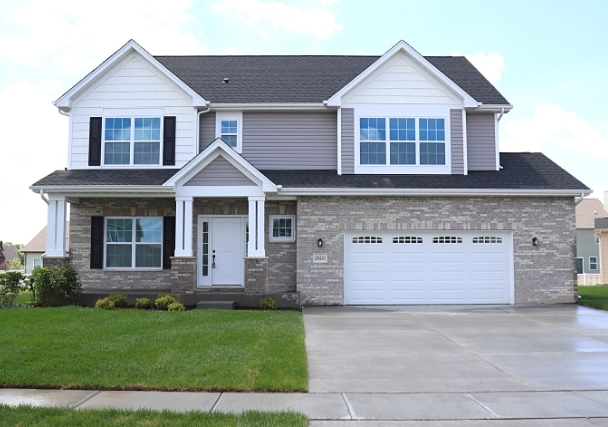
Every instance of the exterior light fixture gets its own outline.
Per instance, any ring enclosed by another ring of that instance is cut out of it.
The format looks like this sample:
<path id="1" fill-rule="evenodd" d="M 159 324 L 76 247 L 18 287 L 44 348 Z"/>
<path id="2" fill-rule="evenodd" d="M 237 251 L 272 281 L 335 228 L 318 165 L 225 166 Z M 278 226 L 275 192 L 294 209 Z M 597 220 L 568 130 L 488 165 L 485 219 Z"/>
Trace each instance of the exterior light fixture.
<path id="1" fill-rule="evenodd" d="M 320 248 L 324 247 L 323 246 L 323 242 L 322 238 L 319 238 L 317 241 L 317 246 Z"/>
<path id="2" fill-rule="evenodd" d="M 533 236 L 532 241 L 533 246 L 539 246 L 539 242 L 537 238 L 538 237 L 534 237 Z"/>

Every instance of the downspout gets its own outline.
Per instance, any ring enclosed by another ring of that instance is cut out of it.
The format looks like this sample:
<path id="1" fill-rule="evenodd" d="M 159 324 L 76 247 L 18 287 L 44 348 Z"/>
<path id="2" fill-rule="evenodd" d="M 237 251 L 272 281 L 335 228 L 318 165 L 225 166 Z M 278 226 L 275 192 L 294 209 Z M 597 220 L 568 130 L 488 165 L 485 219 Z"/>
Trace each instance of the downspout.
<path id="1" fill-rule="evenodd" d="M 71 170 L 72 164 L 71 162 L 72 158 L 72 119 L 71 114 L 60 109 L 58 109 L 58 111 L 60 115 L 68 117 L 69 121 L 68 145 L 67 160 L 67 165 Z"/>
<path id="2" fill-rule="evenodd" d="M 582 202 L 585 196 L 584 193 L 581 193 L 581 196 L 579 200 L 575 202 L 575 206 L 576 206 Z"/>
<path id="3" fill-rule="evenodd" d="M 196 143 L 195 150 L 195 156 L 200 152 L 199 148 L 200 138 L 200 116 L 210 111 L 210 103 L 208 103 L 205 110 L 199 111 L 197 115 L 196 128 L 195 133 L 196 131 L 195 139 Z"/>
<path id="4" fill-rule="evenodd" d="M 42 199 L 47 205 L 49 204 L 49 200 L 44 196 L 44 190 L 42 189 L 41 188 L 39 193 Z"/>

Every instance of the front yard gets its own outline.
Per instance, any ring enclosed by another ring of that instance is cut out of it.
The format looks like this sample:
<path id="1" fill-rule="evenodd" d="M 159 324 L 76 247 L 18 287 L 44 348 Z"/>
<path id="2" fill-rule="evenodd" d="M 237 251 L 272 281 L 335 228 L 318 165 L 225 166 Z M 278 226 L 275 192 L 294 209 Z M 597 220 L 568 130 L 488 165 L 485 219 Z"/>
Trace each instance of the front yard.
<path id="1" fill-rule="evenodd" d="M 0 310 L 0 387 L 125 390 L 272 391 L 306 391 L 308 384 L 302 313 L 289 311 L 244 311 L 196 310 L 181 312 L 126 310 L 109 311 L 82 307 L 60 307 L 56 308 L 20 308 Z"/>
<path id="2" fill-rule="evenodd" d="M 608 310 L 608 286 L 578 286 L 578 292 L 581 297 L 579 300 L 579 304 L 590 307 L 603 310 Z"/>

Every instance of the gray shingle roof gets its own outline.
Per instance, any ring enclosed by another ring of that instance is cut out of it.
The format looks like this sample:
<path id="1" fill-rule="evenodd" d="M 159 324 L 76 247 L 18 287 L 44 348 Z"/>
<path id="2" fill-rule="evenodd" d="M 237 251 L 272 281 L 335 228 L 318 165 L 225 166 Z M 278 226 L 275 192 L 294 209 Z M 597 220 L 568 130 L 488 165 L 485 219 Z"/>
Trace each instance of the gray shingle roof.
<path id="1" fill-rule="evenodd" d="M 378 56 L 325 56 L 304 55 L 300 56 L 155 56 L 156 59 L 206 100 L 216 103 L 319 103 L 331 97 L 378 59 Z M 478 101 L 487 104 L 509 104 L 493 85 L 464 57 L 440 56 L 428 56 L 427 60 Z M 230 83 L 224 84 L 224 78 L 229 78 Z"/>
<path id="2" fill-rule="evenodd" d="M 337 175 L 336 170 L 266 170 L 260 171 L 277 185 L 281 185 L 285 188 L 318 188 L 407 189 L 489 189 L 536 190 L 586 190 L 586 186 L 541 153 L 501 153 L 501 164 L 504 168 L 499 171 L 473 171 L 466 175 L 390 175 L 386 174 L 368 175 Z M 88 170 L 56 171 L 34 184 L 42 187 L 82 185 L 142 185 L 159 186 L 176 173 L 177 169 L 113 170 Z"/>

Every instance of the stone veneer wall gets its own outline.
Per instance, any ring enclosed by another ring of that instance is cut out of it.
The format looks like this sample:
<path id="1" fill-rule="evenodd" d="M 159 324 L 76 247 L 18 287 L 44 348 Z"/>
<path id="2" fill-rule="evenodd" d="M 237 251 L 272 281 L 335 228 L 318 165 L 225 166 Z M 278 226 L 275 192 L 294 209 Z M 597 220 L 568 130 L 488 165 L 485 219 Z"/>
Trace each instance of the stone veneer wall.
<path id="1" fill-rule="evenodd" d="M 574 303 L 577 299 L 575 260 L 576 243 L 574 198 L 569 197 L 346 197 L 299 197 L 297 205 L 297 290 L 302 293 L 302 303 L 313 305 L 331 305 L 344 304 L 344 232 L 351 230 L 405 230 L 409 229 L 432 230 L 513 230 L 515 292 L 515 303 Z M 317 252 L 328 253 L 328 264 L 312 263 L 312 255 Z M 318 237 L 324 240 L 324 248 L 320 251 L 316 246 Z M 537 237 L 541 245 L 532 246 L 532 237 Z"/>
<path id="2" fill-rule="evenodd" d="M 91 216 L 175 216 L 175 200 L 171 198 L 160 198 L 156 199 L 144 198 L 81 198 L 79 202 L 70 204 L 70 251 L 72 258 L 71 263 L 77 270 L 85 291 L 101 289 L 106 290 L 128 290 L 169 289 L 171 285 L 171 269 L 162 270 L 146 271 L 129 269 L 117 270 L 90 269 Z"/>

